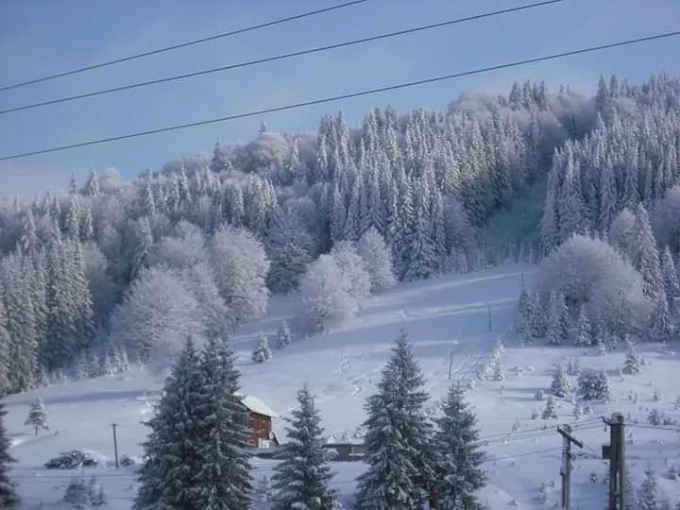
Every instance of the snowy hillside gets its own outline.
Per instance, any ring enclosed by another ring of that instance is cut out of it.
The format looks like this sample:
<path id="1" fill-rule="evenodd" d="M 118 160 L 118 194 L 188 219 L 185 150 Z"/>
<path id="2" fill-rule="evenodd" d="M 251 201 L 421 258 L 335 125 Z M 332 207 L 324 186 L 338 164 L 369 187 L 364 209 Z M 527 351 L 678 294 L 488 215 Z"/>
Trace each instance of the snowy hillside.
<path id="1" fill-rule="evenodd" d="M 593 472 L 603 481 L 607 468 L 599 453 L 609 437 L 599 417 L 615 410 L 631 415 L 628 421 L 639 420 L 639 425 L 629 427 L 628 459 L 636 487 L 649 466 L 662 476 L 673 466 L 665 460 L 678 458 L 677 426 L 651 427 L 646 420 L 650 410 L 656 408 L 675 420 L 680 416 L 674 405 L 678 391 L 674 388 L 678 354 L 649 344 L 639 347 L 649 362 L 638 376 L 621 376 L 618 372 L 624 361 L 623 351 L 599 355 L 595 349 L 524 347 L 508 344 L 502 363 L 505 381 L 482 380 L 467 394 L 477 414 L 488 458 L 489 485 L 482 493 L 492 508 L 544 508 L 559 503 L 559 472 L 562 440 L 554 429 L 559 423 L 574 422 L 574 435 L 585 442 L 586 448 L 576 451 L 573 503 L 575 508 L 603 508 L 607 486 L 590 480 Z M 404 284 L 371 299 L 351 325 L 324 335 L 297 339 L 285 349 L 275 351 L 271 362 L 255 364 L 249 359 L 259 333 L 274 333 L 296 304 L 291 300 L 274 302 L 268 319 L 243 327 L 231 340 L 238 353 L 244 393 L 258 397 L 284 417 L 295 404 L 295 393 L 306 380 L 317 399 L 328 435 L 338 439 L 355 435 L 363 417 L 363 401 L 372 393 L 378 374 L 396 337 L 402 329 L 409 335 L 428 381 L 427 388 L 434 400 L 445 394 L 450 369 L 453 380 L 471 380 L 487 363 L 494 345 L 510 326 L 523 280 L 529 286 L 535 273 L 531 266 L 513 266 L 464 275 L 448 276 L 417 283 Z M 120 454 L 138 456 L 148 429 L 139 423 L 150 416 L 153 401 L 158 398 L 164 375 L 133 371 L 120 375 L 58 385 L 7 397 L 7 424 L 13 445 L 11 452 L 19 461 L 12 474 L 28 507 L 62 508 L 58 502 L 73 472 L 44 470 L 43 463 L 60 452 L 82 447 L 108 462 L 113 458 L 112 423 L 117 423 Z M 593 413 L 574 420 L 572 403 L 558 401 L 558 420 L 531 420 L 532 410 L 542 411 L 546 403 L 535 400 L 537 390 L 550 388 L 554 364 L 579 355 L 582 368 L 603 368 L 608 371 L 616 401 L 606 406 L 593 406 Z M 95 474 L 103 486 L 111 509 L 130 509 L 135 487 L 134 467 L 116 469 L 108 467 L 86 469 L 86 475 Z M 361 463 L 334 463 L 335 483 L 346 501 L 351 501 L 356 475 L 364 468 Z M 24 425 L 30 403 L 38 396 L 42 397 L 49 412 L 51 429 L 34 436 L 31 428 Z M 255 460 L 255 478 L 267 475 L 274 462 Z M 660 477 L 667 495 L 678 495 L 677 482 Z M 283 436 L 283 419 L 276 419 L 274 428 Z M 655 391 L 662 401 L 652 401 Z"/>

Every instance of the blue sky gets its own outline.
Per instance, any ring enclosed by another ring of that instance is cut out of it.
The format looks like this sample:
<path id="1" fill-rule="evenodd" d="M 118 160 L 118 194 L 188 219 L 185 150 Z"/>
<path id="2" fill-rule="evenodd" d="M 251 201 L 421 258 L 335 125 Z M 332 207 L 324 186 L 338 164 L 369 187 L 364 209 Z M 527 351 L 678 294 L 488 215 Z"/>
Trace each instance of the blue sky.
<path id="1" fill-rule="evenodd" d="M 232 114 L 491 65 L 680 28 L 680 3 L 676 0 L 567 0 L 559 4 L 335 51 L 89 99 L 0 116 L 0 154 L 8 154 Z M 81 180 L 92 169 L 116 168 L 125 179 L 147 168 L 158 168 L 166 161 L 183 154 L 210 152 L 218 136 L 225 142 L 246 142 L 255 135 L 260 122 L 265 120 L 273 131 L 314 131 L 322 114 L 342 109 L 352 125 L 357 125 L 369 107 L 391 104 L 401 112 L 419 106 L 442 108 L 464 90 L 506 92 L 514 80 L 543 79 L 553 87 L 565 82 L 575 89 L 593 91 L 600 74 L 614 72 L 633 82 L 641 82 L 654 72 L 679 73 L 679 37 L 672 39 L 378 95 L 248 119 L 0 163 L 0 195 L 31 194 L 65 187 L 72 169 Z M 0 0 L 0 86 L 60 71 L 271 20 L 338 3 L 324 0 L 159 0 L 100 2 L 81 0 Z M 210 67 L 219 66 L 523 4 L 532 0 L 371 0 L 365 4 L 120 65 L 0 93 L 0 109 Z"/>

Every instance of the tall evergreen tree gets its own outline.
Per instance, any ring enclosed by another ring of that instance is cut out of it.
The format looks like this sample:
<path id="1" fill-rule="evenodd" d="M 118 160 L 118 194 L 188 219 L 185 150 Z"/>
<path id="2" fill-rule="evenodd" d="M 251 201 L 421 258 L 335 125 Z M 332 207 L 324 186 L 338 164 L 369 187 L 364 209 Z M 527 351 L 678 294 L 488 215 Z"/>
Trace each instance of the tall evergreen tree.
<path id="1" fill-rule="evenodd" d="M 589 321 L 584 307 L 582 307 L 579 316 L 577 324 L 576 331 L 575 345 L 579 347 L 587 347 L 592 346 L 594 342 L 593 337 L 591 325 Z"/>
<path id="2" fill-rule="evenodd" d="M 18 510 L 21 503 L 14 484 L 9 477 L 10 464 L 17 461 L 11 457 L 9 451 L 10 445 L 10 441 L 7 435 L 7 431 L 4 425 L 4 417 L 7 413 L 4 407 L 4 403 L 0 401 L 0 508 L 7 510 Z"/>
<path id="3" fill-rule="evenodd" d="M 234 355 L 228 348 L 224 340 L 211 338 L 205 346 L 200 369 L 202 376 L 202 392 L 196 405 L 201 429 L 201 433 L 197 447 L 203 466 L 196 478 L 197 488 L 197 507 L 209 510 L 250 510 L 250 494 L 252 487 L 251 469 L 246 448 L 249 433 L 248 424 L 248 413 L 241 404 L 237 393 L 239 389 L 239 374 L 234 365 Z"/>
<path id="4" fill-rule="evenodd" d="M 678 280 L 678 276 L 673 259 L 672 255 L 668 246 L 667 245 L 664 249 L 661 260 L 661 267 L 664 283 L 666 295 L 670 302 L 675 298 L 680 297 L 680 284 Z"/>
<path id="5" fill-rule="evenodd" d="M 434 445 L 436 453 L 436 479 L 434 491 L 443 510 L 467 509 L 472 510 L 485 508 L 478 502 L 475 492 L 486 484 L 486 476 L 480 467 L 486 455 L 479 450 L 478 440 L 479 436 L 475 414 L 464 401 L 464 394 L 460 386 L 454 385 L 449 390 L 446 400 L 443 405 L 443 416 L 435 420 L 437 425 L 437 430 L 434 437 Z"/>
<path id="6" fill-rule="evenodd" d="M 204 383 L 200 365 L 200 360 L 192 341 L 189 339 L 165 383 L 163 394 L 155 414 L 147 424 L 152 430 L 146 442 L 143 444 L 146 460 L 139 472 L 139 489 L 133 506 L 134 510 L 187 509 L 203 508 L 203 490 L 199 476 L 204 470 L 205 439 L 202 434 L 205 430 L 199 405 L 204 391 Z"/>
<path id="7" fill-rule="evenodd" d="M 281 455 L 282 462 L 276 466 L 272 481 L 274 491 L 272 509 L 277 510 L 299 509 L 304 510 L 334 510 L 338 493 L 329 487 L 334 475 L 326 461 L 325 451 L 323 447 L 323 432 L 320 415 L 309 390 L 306 386 L 296 394 L 299 407 L 293 410 L 287 433 L 289 440 L 284 446 Z"/>
<path id="8" fill-rule="evenodd" d="M 369 398 L 365 407 L 368 417 L 364 424 L 367 430 L 365 438 L 365 461 L 369 467 L 358 479 L 357 510 L 405 510 L 422 506 L 431 496 L 435 476 L 434 471 L 432 445 L 432 426 L 424 412 L 424 405 L 429 396 L 423 389 L 424 381 L 421 369 L 414 357 L 406 335 L 402 334 L 398 339 L 377 386 L 378 392 Z"/>
<path id="9" fill-rule="evenodd" d="M 643 290 L 646 295 L 655 298 L 661 296 L 665 297 L 664 281 L 661 270 L 659 255 L 656 245 L 656 240 L 653 233 L 648 213 L 643 204 L 639 204 L 636 209 L 635 221 L 636 235 L 635 244 L 634 265 L 641 272 L 643 279 Z"/>
<path id="10" fill-rule="evenodd" d="M 552 291 L 550 294 L 546 340 L 550 345 L 560 345 L 568 336 L 568 312 L 564 300 L 564 295 L 559 291 Z"/>
<path id="11" fill-rule="evenodd" d="M 49 430 L 49 420 L 47 411 L 41 398 L 37 398 L 34 402 L 31 403 L 29 414 L 25 422 L 25 425 L 30 425 L 34 430 L 35 436 L 37 436 L 40 429 Z"/>

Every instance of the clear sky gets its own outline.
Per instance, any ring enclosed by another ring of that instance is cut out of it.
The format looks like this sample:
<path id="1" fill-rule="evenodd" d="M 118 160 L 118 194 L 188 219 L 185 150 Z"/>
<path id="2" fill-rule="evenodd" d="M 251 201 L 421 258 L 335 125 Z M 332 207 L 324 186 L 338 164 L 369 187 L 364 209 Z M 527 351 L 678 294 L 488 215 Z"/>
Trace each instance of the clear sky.
<path id="1" fill-rule="evenodd" d="M 680 29 L 680 0 L 567 0 L 563 3 L 345 49 L 89 99 L 0 116 L 0 151 L 2 155 L 232 114 L 491 65 L 608 42 Z M 422 106 L 441 109 L 465 89 L 506 93 L 514 80 L 543 79 L 551 86 L 567 83 L 575 89 L 593 92 L 600 74 L 614 73 L 639 84 L 655 72 L 680 73 L 680 37 L 666 40 L 518 68 L 337 103 L 107 144 L 0 163 L 0 195 L 31 194 L 65 187 L 72 169 L 82 181 L 92 167 L 99 171 L 113 166 L 127 179 L 147 168 L 158 168 L 167 160 L 187 153 L 210 152 L 218 136 L 224 142 L 245 142 L 255 136 L 260 121 L 266 121 L 273 131 L 315 131 L 322 114 L 342 109 L 351 125 L 357 125 L 369 107 L 391 104 L 400 111 Z M 83 0 L 0 0 L 0 86 L 315 9 L 335 4 L 331 0 L 118 0 L 112 3 Z M 218 66 L 533 2 L 529 0 L 370 0 L 365 4 L 124 64 L 0 93 L 0 109 L 205 68 Z"/>

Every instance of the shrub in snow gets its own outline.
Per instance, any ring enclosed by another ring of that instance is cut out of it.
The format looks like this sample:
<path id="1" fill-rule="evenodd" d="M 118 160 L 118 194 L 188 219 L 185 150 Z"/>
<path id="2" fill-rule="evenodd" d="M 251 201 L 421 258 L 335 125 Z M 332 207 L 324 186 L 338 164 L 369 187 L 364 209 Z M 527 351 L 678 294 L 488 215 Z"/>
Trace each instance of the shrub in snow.
<path id="1" fill-rule="evenodd" d="M 31 403 L 28 416 L 24 424 L 31 426 L 34 430 L 35 435 L 37 436 L 40 429 L 49 430 L 49 419 L 47 411 L 41 398 L 36 398 L 36 400 Z"/>
<path id="2" fill-rule="evenodd" d="M 106 501 L 103 489 L 95 477 L 91 477 L 87 482 L 83 476 L 72 478 L 67 486 L 62 500 L 73 508 L 80 510 L 86 510 L 90 508 L 105 505 Z"/>
<path id="3" fill-rule="evenodd" d="M 654 390 L 652 397 L 652 401 L 654 402 L 658 402 L 662 401 L 662 397 L 659 391 L 658 390 Z"/>
<path id="4" fill-rule="evenodd" d="M 583 409 L 580 403 L 576 403 L 574 406 L 573 411 L 573 415 L 575 420 L 579 420 L 583 415 L 584 414 Z"/>
<path id="5" fill-rule="evenodd" d="M 578 395 L 583 401 L 596 400 L 603 400 L 608 402 L 612 400 L 612 396 L 607 375 L 604 371 L 585 371 L 579 376 L 578 383 Z"/>
<path id="6" fill-rule="evenodd" d="M 76 469 L 82 467 L 96 467 L 99 463 L 90 453 L 79 450 L 74 450 L 62 453 L 56 457 L 49 460 L 44 466 L 47 469 Z"/>
<path id="7" fill-rule="evenodd" d="M 654 471 L 645 471 L 645 478 L 640 487 L 638 494 L 638 504 L 641 510 L 661 510 L 662 506 L 662 499 L 659 493 L 659 490 Z"/>
<path id="8" fill-rule="evenodd" d="M 580 235 L 573 235 L 545 260 L 542 267 L 540 286 L 546 296 L 552 291 L 560 291 L 564 296 L 565 302 L 572 313 L 577 313 L 583 306 L 591 320 L 599 317 L 608 328 L 624 333 L 629 330 L 641 329 L 646 327 L 651 308 L 651 302 L 643 291 L 643 283 L 641 275 L 609 245 L 605 242 Z"/>
<path id="9" fill-rule="evenodd" d="M 272 355 L 271 349 L 269 347 L 267 337 L 263 332 L 259 337 L 258 344 L 252 354 L 252 360 L 257 363 L 262 363 L 271 359 Z"/>
<path id="10" fill-rule="evenodd" d="M 288 322 L 284 320 L 282 324 L 279 328 L 277 332 L 277 347 L 280 349 L 290 345 L 291 341 L 291 335 L 289 327 Z"/>
<path id="11" fill-rule="evenodd" d="M 539 389 L 534 396 L 535 400 L 539 401 L 543 401 L 544 399 L 544 391 L 543 389 Z"/>
<path id="12" fill-rule="evenodd" d="M 364 262 L 365 267 L 370 279 L 370 288 L 371 292 L 379 292 L 391 287 L 397 282 L 393 271 L 391 254 L 386 244 L 384 239 L 374 227 L 372 227 L 363 234 L 357 243 L 356 249 L 358 254 Z"/>
<path id="13" fill-rule="evenodd" d="M 569 375 L 579 375 L 581 372 L 581 365 L 579 356 L 571 359 L 568 365 L 567 371 Z"/>
<path id="14" fill-rule="evenodd" d="M 636 353 L 632 344 L 630 342 L 627 352 L 625 361 L 624 366 L 622 370 L 624 374 L 629 375 L 637 375 L 641 370 L 641 364 L 640 359 Z"/>
<path id="15" fill-rule="evenodd" d="M 352 293 L 350 282 L 346 280 L 341 269 L 334 258 L 328 255 L 321 255 L 316 261 L 310 264 L 301 282 L 301 293 L 304 307 L 303 316 L 309 327 L 312 331 L 327 331 L 333 327 L 338 326 L 354 316 L 358 310 L 359 306 L 357 299 Z"/>
<path id="16" fill-rule="evenodd" d="M 551 386 L 551 393 L 555 396 L 561 398 L 565 398 L 571 395 L 571 388 L 565 367 L 561 364 L 559 364 L 553 376 L 553 380 Z"/>
<path id="17" fill-rule="evenodd" d="M 554 400 L 552 396 L 549 396 L 546 402 L 546 405 L 542 413 L 541 417 L 543 420 L 552 419 L 558 419 L 558 413 L 556 405 Z"/>
<path id="18" fill-rule="evenodd" d="M 499 362 L 494 363 L 493 378 L 496 381 L 501 381 L 505 380 L 505 378 L 503 368 L 501 363 Z"/>
<path id="19" fill-rule="evenodd" d="M 648 420 L 647 420 L 649 424 L 654 426 L 658 426 L 662 425 L 664 418 L 663 413 L 662 413 L 657 409 L 652 409 L 649 414 L 648 416 Z"/>

